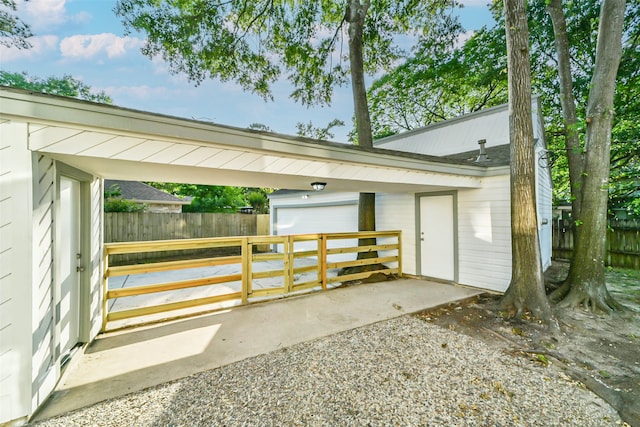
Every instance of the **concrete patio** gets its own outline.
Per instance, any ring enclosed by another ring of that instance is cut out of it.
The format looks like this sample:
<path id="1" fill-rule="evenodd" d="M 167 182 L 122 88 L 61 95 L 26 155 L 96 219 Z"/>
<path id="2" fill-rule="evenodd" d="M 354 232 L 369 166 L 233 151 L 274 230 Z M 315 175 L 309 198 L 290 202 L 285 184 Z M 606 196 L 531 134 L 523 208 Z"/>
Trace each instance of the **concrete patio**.
<path id="1" fill-rule="evenodd" d="M 357 285 L 224 310 L 212 314 L 155 325 L 135 328 L 101 335 L 85 349 L 84 353 L 79 352 L 72 360 L 50 399 L 34 417 L 35 421 L 45 419 L 102 401 L 204 371 L 212 369 L 284 347 L 471 297 L 484 292 L 480 290 L 414 279 L 401 280 Z"/>

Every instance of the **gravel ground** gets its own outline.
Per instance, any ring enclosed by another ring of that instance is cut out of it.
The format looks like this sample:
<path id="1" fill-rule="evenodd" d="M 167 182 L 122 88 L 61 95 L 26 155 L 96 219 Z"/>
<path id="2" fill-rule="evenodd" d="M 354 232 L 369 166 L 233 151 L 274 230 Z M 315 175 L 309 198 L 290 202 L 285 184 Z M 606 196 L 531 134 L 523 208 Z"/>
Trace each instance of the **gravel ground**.
<path id="1" fill-rule="evenodd" d="M 608 426 L 622 425 L 620 419 L 612 408 L 552 365 L 547 368 L 525 358 L 507 355 L 473 338 L 429 324 L 412 316 L 404 316 L 283 349 L 101 403 L 36 424 L 40 426 L 403 426 Z"/>

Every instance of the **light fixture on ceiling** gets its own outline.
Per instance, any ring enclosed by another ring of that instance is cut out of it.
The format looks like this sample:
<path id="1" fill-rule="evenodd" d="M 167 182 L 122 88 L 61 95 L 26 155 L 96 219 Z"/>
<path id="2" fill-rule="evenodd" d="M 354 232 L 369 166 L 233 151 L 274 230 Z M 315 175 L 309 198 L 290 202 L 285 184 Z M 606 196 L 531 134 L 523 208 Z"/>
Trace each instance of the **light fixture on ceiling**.
<path id="1" fill-rule="evenodd" d="M 325 189 L 326 183 L 324 182 L 315 182 L 311 183 L 312 188 L 316 191 L 321 191 Z"/>

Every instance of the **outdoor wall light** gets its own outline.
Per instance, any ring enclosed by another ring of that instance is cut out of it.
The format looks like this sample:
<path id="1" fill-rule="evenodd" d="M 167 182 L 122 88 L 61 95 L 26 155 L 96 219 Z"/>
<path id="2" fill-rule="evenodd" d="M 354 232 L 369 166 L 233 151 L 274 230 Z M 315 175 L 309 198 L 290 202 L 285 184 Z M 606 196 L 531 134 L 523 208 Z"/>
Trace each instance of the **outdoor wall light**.
<path id="1" fill-rule="evenodd" d="M 311 183 L 312 188 L 316 191 L 321 191 L 325 188 L 326 184 L 325 182 L 315 182 Z"/>

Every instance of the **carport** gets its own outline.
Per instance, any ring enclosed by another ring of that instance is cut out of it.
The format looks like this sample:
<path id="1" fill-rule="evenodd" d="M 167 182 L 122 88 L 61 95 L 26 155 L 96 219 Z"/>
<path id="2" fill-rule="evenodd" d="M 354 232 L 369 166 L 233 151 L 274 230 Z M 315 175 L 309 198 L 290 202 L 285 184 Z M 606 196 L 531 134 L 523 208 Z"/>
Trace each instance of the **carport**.
<path id="1" fill-rule="evenodd" d="M 0 88 L 0 178 L 0 240 L 2 307 L 0 330 L 0 365 L 8 371 L 0 380 L 1 390 L 20 390 L 4 399 L 0 411 L 0 423 L 31 416 L 51 393 L 61 376 L 61 367 L 69 351 L 78 343 L 93 341 L 100 329 L 102 290 L 102 211 L 104 178 L 134 180 L 297 189 L 308 189 L 313 181 L 327 182 L 327 188 L 335 191 L 370 192 L 424 192 L 480 188 L 482 178 L 491 174 L 486 168 L 436 157 L 360 147 L 242 129 L 13 89 Z"/>

